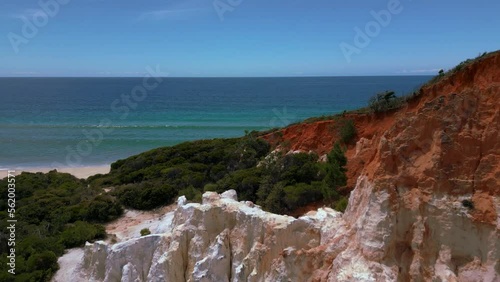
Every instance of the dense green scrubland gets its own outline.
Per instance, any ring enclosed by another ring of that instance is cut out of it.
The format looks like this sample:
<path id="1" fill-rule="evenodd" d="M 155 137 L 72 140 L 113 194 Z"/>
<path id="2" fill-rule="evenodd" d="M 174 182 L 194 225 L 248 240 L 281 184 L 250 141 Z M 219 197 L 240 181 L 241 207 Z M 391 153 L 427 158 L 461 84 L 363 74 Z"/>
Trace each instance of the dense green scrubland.
<path id="1" fill-rule="evenodd" d="M 202 193 L 206 191 L 222 192 L 231 189 L 237 190 L 240 200 L 253 201 L 269 211 L 280 213 L 289 213 L 303 205 L 325 199 L 331 201 L 340 200 L 342 196 L 335 190 L 346 183 L 345 170 L 346 160 L 340 145 L 335 146 L 326 163 L 318 162 L 318 155 L 303 153 L 287 155 L 281 152 L 270 153 L 270 145 L 257 137 L 257 133 L 251 133 L 241 138 L 206 140 L 184 143 L 176 146 L 157 149 L 113 163 L 110 174 L 94 176 L 88 179 L 91 187 L 112 187 L 110 194 L 118 199 L 124 207 L 146 210 L 172 203 L 178 196 L 185 195 L 190 201 L 200 201 Z"/>
<path id="2" fill-rule="evenodd" d="M 93 187 L 88 187 L 86 181 L 78 179 L 69 174 L 52 171 L 46 174 L 40 173 L 23 173 L 15 178 L 16 184 L 15 236 L 15 245 L 8 246 L 7 241 L 10 235 L 7 230 L 8 222 L 7 192 L 0 194 L 0 249 L 1 255 L 0 260 L 1 266 L 0 281 L 48 281 L 58 268 L 57 258 L 64 253 L 64 249 L 83 245 L 88 240 L 104 238 L 106 234 L 103 226 L 99 224 L 113 219 L 121 215 L 123 210 L 119 202 L 111 196 L 104 194 L 101 188 Z M 15 276 L 7 272 L 7 258 L 10 248 L 15 248 Z M 0 187 L 7 187 L 7 179 L 0 180 Z"/>

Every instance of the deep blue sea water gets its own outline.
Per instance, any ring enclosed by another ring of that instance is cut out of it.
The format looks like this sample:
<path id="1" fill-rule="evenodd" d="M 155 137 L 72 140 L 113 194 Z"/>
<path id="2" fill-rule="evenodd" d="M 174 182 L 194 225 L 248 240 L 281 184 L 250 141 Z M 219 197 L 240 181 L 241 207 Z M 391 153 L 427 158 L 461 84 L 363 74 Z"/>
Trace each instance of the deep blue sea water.
<path id="1" fill-rule="evenodd" d="M 262 130 L 282 126 L 311 117 L 332 114 L 365 106 L 370 96 L 380 91 L 393 90 L 399 95 L 412 91 L 431 78 L 427 76 L 380 76 L 376 77 L 314 77 L 292 78 L 166 78 L 154 89 L 135 96 L 142 99 L 134 100 L 131 95 L 134 87 L 143 85 L 143 78 L 0 78 L 0 167 L 18 168 L 60 165 L 69 166 L 79 166 L 108 164 L 115 161 L 153 148 L 177 144 L 184 141 L 191 140 L 242 136 L 245 130 Z"/>

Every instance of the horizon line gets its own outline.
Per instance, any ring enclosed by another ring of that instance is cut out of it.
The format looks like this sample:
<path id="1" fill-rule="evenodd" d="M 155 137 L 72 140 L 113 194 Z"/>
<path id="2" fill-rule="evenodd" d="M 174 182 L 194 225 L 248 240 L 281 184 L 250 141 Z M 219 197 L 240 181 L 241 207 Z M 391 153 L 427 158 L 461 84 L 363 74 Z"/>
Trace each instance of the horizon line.
<path id="1" fill-rule="evenodd" d="M 438 75 L 430 74 L 396 74 L 392 75 L 326 75 L 294 76 L 163 76 L 160 78 L 316 78 L 339 77 L 397 77 L 406 76 L 410 77 L 421 76 L 434 76 Z M 7 78 L 142 78 L 145 76 L 0 76 L 0 79 Z"/>

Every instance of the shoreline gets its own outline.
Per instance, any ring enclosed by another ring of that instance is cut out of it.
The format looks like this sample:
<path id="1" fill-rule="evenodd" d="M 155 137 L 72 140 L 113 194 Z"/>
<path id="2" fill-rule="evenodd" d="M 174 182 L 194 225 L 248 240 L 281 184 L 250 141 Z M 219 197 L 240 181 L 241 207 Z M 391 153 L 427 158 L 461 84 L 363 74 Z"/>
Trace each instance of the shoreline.
<path id="1" fill-rule="evenodd" d="M 39 167 L 17 167 L 9 168 L 9 170 L 13 170 L 15 171 L 14 175 L 18 175 L 24 172 L 29 172 L 34 173 L 39 172 L 46 173 L 50 171 L 55 169 L 59 172 L 72 174 L 74 176 L 81 179 L 85 179 L 91 176 L 98 174 L 105 174 L 110 172 L 111 165 L 95 165 L 93 166 L 69 167 L 45 167 L 41 166 Z M 0 173 L 0 178 L 5 177 L 7 173 L 7 169 L 3 169 Z"/>

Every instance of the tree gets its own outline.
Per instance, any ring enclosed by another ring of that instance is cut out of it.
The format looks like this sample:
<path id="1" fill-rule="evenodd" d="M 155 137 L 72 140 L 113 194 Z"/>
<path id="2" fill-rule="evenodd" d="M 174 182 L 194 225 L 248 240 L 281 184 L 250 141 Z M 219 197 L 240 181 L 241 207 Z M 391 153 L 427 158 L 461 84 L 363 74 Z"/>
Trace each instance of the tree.
<path id="1" fill-rule="evenodd" d="M 347 178 L 346 173 L 347 169 L 345 167 L 347 163 L 347 159 L 344 154 L 344 150 L 343 150 L 338 142 L 336 142 L 332 150 L 327 156 L 327 171 L 325 181 L 329 188 L 326 193 L 325 198 L 330 199 L 337 195 L 336 190 L 340 187 L 347 185 Z"/>
<path id="2" fill-rule="evenodd" d="M 285 208 L 286 204 L 284 200 L 286 196 L 283 183 L 280 182 L 273 186 L 273 187 L 269 194 L 264 202 L 264 208 L 270 212 L 282 214 L 286 211 Z"/>
<path id="3" fill-rule="evenodd" d="M 394 91 L 384 91 L 386 92 L 379 93 L 372 97 L 369 101 L 369 105 L 370 109 L 376 113 L 383 112 L 397 107 L 400 105 Z"/>
<path id="4" fill-rule="evenodd" d="M 340 131 L 339 129 L 340 137 L 342 143 L 347 144 L 351 143 L 357 135 L 357 131 L 353 120 L 351 119 L 342 119 L 339 121 L 340 127 Z"/>
<path id="5" fill-rule="evenodd" d="M 44 252 L 36 254 L 30 256 L 27 262 L 27 266 L 29 271 L 44 270 L 42 271 L 51 269 L 54 272 L 58 270 L 59 266 L 57 262 L 57 257 L 53 252 L 49 251 L 44 251 Z"/>

